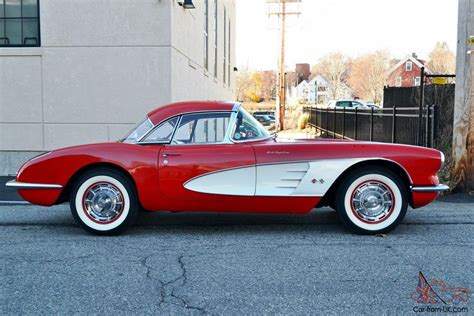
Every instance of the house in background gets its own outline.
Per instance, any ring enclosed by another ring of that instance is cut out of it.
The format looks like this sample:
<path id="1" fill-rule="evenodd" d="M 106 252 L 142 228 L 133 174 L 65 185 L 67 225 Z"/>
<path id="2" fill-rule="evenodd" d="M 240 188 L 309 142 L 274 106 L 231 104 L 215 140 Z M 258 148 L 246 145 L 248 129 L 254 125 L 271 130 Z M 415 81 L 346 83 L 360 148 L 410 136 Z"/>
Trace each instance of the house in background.
<path id="1" fill-rule="evenodd" d="M 402 59 L 396 64 L 392 67 L 387 78 L 387 85 L 394 87 L 408 87 L 419 86 L 421 81 L 420 72 L 421 74 L 421 68 L 425 66 L 425 73 L 430 73 L 429 69 L 426 68 L 424 60 L 419 59 L 415 53 Z"/>
<path id="2" fill-rule="evenodd" d="M 318 74 L 310 80 L 305 80 L 299 83 L 296 90 L 297 92 L 297 98 L 299 102 L 310 104 L 325 104 L 329 102 L 329 90 L 330 84 L 323 76 Z"/>
<path id="3" fill-rule="evenodd" d="M 297 101 L 300 103 L 309 103 L 307 102 L 308 96 L 308 88 L 309 84 L 307 80 L 304 80 L 299 83 L 296 88 L 296 93 Z"/>

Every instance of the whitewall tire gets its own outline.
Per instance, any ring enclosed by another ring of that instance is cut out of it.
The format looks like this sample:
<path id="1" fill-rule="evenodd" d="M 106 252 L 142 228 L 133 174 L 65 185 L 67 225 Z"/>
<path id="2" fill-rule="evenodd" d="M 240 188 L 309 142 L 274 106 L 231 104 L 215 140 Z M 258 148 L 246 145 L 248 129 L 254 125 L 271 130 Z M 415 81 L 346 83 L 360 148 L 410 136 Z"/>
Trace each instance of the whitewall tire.
<path id="1" fill-rule="evenodd" d="M 336 194 L 336 209 L 341 220 L 349 229 L 357 233 L 364 234 L 386 233 L 396 227 L 403 219 L 407 210 L 408 204 L 406 187 L 397 175 L 386 169 L 371 167 L 357 170 L 348 176 L 341 184 Z"/>
<path id="2" fill-rule="evenodd" d="M 76 182 L 71 192 L 70 205 L 73 216 L 80 226 L 91 232 L 101 235 L 110 235 L 120 233 L 135 221 L 138 209 L 138 203 L 134 186 L 127 177 L 120 172 L 114 170 L 104 169 L 96 169 L 85 173 Z"/>

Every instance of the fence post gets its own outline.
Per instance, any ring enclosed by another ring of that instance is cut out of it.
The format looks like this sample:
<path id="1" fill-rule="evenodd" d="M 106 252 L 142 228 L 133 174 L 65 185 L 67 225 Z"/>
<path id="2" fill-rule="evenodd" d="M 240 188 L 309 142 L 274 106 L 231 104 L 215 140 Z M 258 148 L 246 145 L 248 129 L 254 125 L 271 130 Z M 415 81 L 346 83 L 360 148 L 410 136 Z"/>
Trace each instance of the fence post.
<path id="1" fill-rule="evenodd" d="M 321 118 L 319 113 L 317 107 L 315 107 L 311 110 L 314 112 L 314 117 L 316 128 L 315 126 L 315 131 L 320 133 L 321 124 L 320 121 L 321 121 L 320 118 Z"/>
<path id="2" fill-rule="evenodd" d="M 396 106 L 393 106 L 392 121 L 392 143 L 395 143 L 396 141 Z"/>
<path id="3" fill-rule="evenodd" d="M 333 111 L 333 137 L 335 140 L 336 136 L 336 106 Z"/>
<path id="4" fill-rule="evenodd" d="M 425 141 L 425 145 L 426 147 L 430 147 L 429 143 L 430 137 L 430 130 L 431 118 L 430 120 L 431 107 L 429 104 L 426 108 L 426 118 L 425 135 L 426 139 Z"/>
<path id="5" fill-rule="evenodd" d="M 328 120 L 329 114 L 328 116 L 329 112 L 329 108 L 326 108 L 326 136 L 329 137 L 329 118 Z"/>
<path id="6" fill-rule="evenodd" d="M 427 127 L 426 134 L 426 146 L 431 148 L 431 126 L 432 122 L 431 118 L 432 106 L 429 105 L 427 108 L 427 124 L 426 129 Z"/>
<path id="7" fill-rule="evenodd" d="M 321 130 L 321 122 L 320 124 L 321 119 L 320 112 L 319 114 L 318 110 L 317 107 L 313 108 L 315 124 L 316 126 L 315 130 L 321 134 L 320 132 Z"/>
<path id="8" fill-rule="evenodd" d="M 309 111 L 309 119 L 310 125 L 309 123 L 310 128 L 310 132 L 312 131 L 312 127 L 313 123 L 312 118 L 312 109 L 310 106 Z M 308 111 L 308 107 L 307 106 L 305 107 L 306 111 Z"/>
<path id="9" fill-rule="evenodd" d="M 342 127 L 342 139 L 346 138 L 345 137 L 345 108 L 344 106 L 343 111 Z"/>
<path id="10" fill-rule="evenodd" d="M 423 124 L 423 119 L 424 95 L 425 74 L 425 69 L 426 68 L 422 67 L 420 73 L 420 93 L 419 108 L 418 129 L 418 145 L 422 145 L 424 140 L 423 133 L 423 129 L 422 122 Z"/>
<path id="11" fill-rule="evenodd" d="M 432 119 L 431 138 L 431 148 L 435 147 L 435 136 L 437 132 L 437 128 L 438 120 L 437 122 L 438 116 L 437 114 L 438 108 L 435 103 L 432 106 L 432 115 L 433 113 Z"/>
<path id="12" fill-rule="evenodd" d="M 355 108 L 355 112 L 354 116 L 355 114 L 354 130 L 354 140 L 357 140 L 357 128 L 358 122 L 357 111 L 357 107 Z"/>
<path id="13" fill-rule="evenodd" d="M 374 118 L 373 116 L 374 112 L 374 108 L 372 106 L 371 110 L 370 119 L 370 141 L 373 141 L 373 127 L 374 123 L 373 125 Z"/>

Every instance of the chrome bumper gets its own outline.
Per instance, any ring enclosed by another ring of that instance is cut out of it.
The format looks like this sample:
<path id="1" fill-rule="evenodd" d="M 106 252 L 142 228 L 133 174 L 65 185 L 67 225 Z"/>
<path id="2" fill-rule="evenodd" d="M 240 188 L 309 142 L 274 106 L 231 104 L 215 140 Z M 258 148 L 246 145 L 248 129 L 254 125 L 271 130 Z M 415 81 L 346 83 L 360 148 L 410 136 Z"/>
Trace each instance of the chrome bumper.
<path id="1" fill-rule="evenodd" d="M 438 184 L 440 185 L 432 186 L 426 186 L 412 187 L 411 190 L 413 192 L 440 192 L 444 191 L 449 190 L 449 187 L 447 185 L 443 184 Z"/>
<path id="2" fill-rule="evenodd" d="M 5 186 L 19 190 L 20 189 L 60 189 L 64 186 L 57 184 L 50 184 L 32 183 L 18 182 L 15 180 L 11 180 L 6 183 Z"/>

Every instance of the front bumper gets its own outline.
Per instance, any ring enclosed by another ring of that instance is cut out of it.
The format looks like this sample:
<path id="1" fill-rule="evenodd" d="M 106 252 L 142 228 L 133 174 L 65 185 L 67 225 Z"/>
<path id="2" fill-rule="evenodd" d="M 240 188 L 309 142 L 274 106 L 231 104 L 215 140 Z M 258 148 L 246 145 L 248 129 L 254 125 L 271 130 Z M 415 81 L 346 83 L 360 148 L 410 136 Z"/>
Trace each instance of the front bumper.
<path id="1" fill-rule="evenodd" d="M 412 187 L 411 190 L 413 192 L 442 192 L 450 189 L 449 188 L 447 185 L 443 184 L 438 184 L 440 185 L 432 186 L 424 186 Z"/>
<path id="2" fill-rule="evenodd" d="M 11 180 L 6 183 L 5 186 L 19 190 L 28 189 L 62 189 L 63 186 L 58 184 L 50 184 L 34 183 L 18 182 L 15 180 Z"/>

